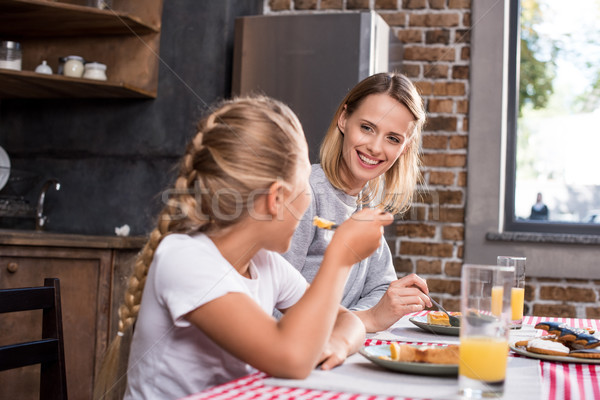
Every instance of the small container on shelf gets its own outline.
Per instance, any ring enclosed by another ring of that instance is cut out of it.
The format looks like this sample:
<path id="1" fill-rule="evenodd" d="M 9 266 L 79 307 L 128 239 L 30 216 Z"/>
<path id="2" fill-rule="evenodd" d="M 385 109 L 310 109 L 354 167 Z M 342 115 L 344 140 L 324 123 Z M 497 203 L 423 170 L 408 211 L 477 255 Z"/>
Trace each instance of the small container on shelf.
<path id="1" fill-rule="evenodd" d="M 11 41 L 0 41 L 0 68 L 20 71 L 22 68 L 22 56 L 21 47 L 19 42 Z"/>
<path id="2" fill-rule="evenodd" d="M 63 69 L 63 73 L 65 76 L 81 78 L 84 72 L 84 61 L 83 57 L 72 55 L 66 57 L 65 62 Z"/>
<path id="3" fill-rule="evenodd" d="M 83 77 L 84 78 L 88 79 L 105 81 L 107 80 L 106 71 L 106 65 L 102 63 L 96 62 L 89 62 L 85 64 L 85 71 Z"/>
<path id="4" fill-rule="evenodd" d="M 53 73 L 52 68 L 48 65 L 46 60 L 43 60 L 41 64 L 36 67 L 35 72 L 41 74 L 45 74 L 50 75 Z"/>

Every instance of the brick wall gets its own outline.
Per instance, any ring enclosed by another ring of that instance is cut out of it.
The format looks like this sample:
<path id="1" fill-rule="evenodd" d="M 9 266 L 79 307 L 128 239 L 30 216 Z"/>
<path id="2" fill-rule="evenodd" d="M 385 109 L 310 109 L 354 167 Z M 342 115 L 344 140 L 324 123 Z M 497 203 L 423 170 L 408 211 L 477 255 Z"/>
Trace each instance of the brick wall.
<path id="1" fill-rule="evenodd" d="M 407 75 L 418 87 L 425 101 L 428 117 L 422 143 L 423 154 L 422 161 L 423 185 L 411 210 L 385 232 L 393 254 L 395 267 L 400 277 L 413 272 L 425 278 L 433 295 L 448 309 L 459 310 L 460 276 L 463 259 L 464 229 L 467 165 L 470 50 L 471 0 L 265 0 L 265 13 L 360 11 L 375 10 L 388 24 L 401 45 L 392 43 L 390 47 L 390 67 Z M 600 292 L 600 282 L 544 279 L 527 279 L 526 302 L 527 313 L 535 315 L 600 318 L 600 307 L 594 307 Z"/>

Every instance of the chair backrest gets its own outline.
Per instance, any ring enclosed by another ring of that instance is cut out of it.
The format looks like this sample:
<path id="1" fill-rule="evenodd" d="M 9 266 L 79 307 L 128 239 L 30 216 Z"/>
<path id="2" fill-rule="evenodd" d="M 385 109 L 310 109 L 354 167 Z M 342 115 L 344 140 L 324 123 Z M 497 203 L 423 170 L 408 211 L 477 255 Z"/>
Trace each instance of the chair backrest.
<path id="1" fill-rule="evenodd" d="M 40 399 L 67 399 L 67 391 L 65 369 L 64 346 L 59 279 L 53 278 L 48 278 L 43 282 L 45 286 L 9 289 L 0 289 L 0 313 L 7 313 L 43 309 L 42 340 L 0 346 L 0 371 L 37 364 L 41 364 L 40 391 Z"/>

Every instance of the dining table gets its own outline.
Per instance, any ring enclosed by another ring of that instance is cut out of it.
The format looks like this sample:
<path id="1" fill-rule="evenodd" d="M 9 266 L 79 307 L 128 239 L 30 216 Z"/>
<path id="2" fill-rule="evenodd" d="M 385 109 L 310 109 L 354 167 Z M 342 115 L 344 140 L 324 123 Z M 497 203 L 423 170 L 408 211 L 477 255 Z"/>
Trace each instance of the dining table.
<path id="1" fill-rule="evenodd" d="M 260 371 L 188 396 L 184 400 L 225 400 L 229 399 L 282 400 L 372 400 L 458 399 L 458 376 L 439 376 L 411 371 L 392 371 L 375 364 L 360 353 L 351 356 L 340 366 L 328 371 L 316 369 L 305 379 L 282 379 L 272 377 Z M 504 399 L 539 399 L 543 400 L 576 399 L 600 399 L 600 360 L 563 362 L 559 357 L 530 357 L 510 349 L 505 384 Z M 424 318 L 429 311 L 407 314 L 385 331 L 367 335 L 364 346 L 388 346 L 392 342 L 422 345 L 440 345 L 459 344 L 459 336 L 455 334 L 442 334 L 421 328 L 413 321 Z M 509 342 L 514 343 L 521 340 L 542 336 L 545 332 L 533 327 L 543 321 L 550 321 L 564 323 L 572 327 L 600 331 L 600 320 L 592 319 L 525 316 L 523 320 L 523 329 L 511 329 Z"/>

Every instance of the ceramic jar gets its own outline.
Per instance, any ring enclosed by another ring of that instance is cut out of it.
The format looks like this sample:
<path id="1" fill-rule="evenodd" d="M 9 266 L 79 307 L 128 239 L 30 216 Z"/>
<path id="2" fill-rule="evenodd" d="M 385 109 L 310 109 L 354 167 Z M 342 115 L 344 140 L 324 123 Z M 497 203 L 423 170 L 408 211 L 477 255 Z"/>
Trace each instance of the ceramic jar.
<path id="1" fill-rule="evenodd" d="M 0 68 L 20 71 L 22 64 L 22 56 L 20 43 L 12 41 L 0 41 Z"/>
<path id="2" fill-rule="evenodd" d="M 77 77 L 79 78 L 83 76 L 84 70 L 84 59 L 79 56 L 75 56 L 67 56 L 65 62 L 63 69 L 63 75 L 71 77 Z"/>
<path id="3" fill-rule="evenodd" d="M 85 64 L 85 71 L 83 77 L 87 79 L 100 80 L 105 81 L 107 80 L 106 71 L 106 65 L 101 63 L 95 62 L 90 62 Z"/>

